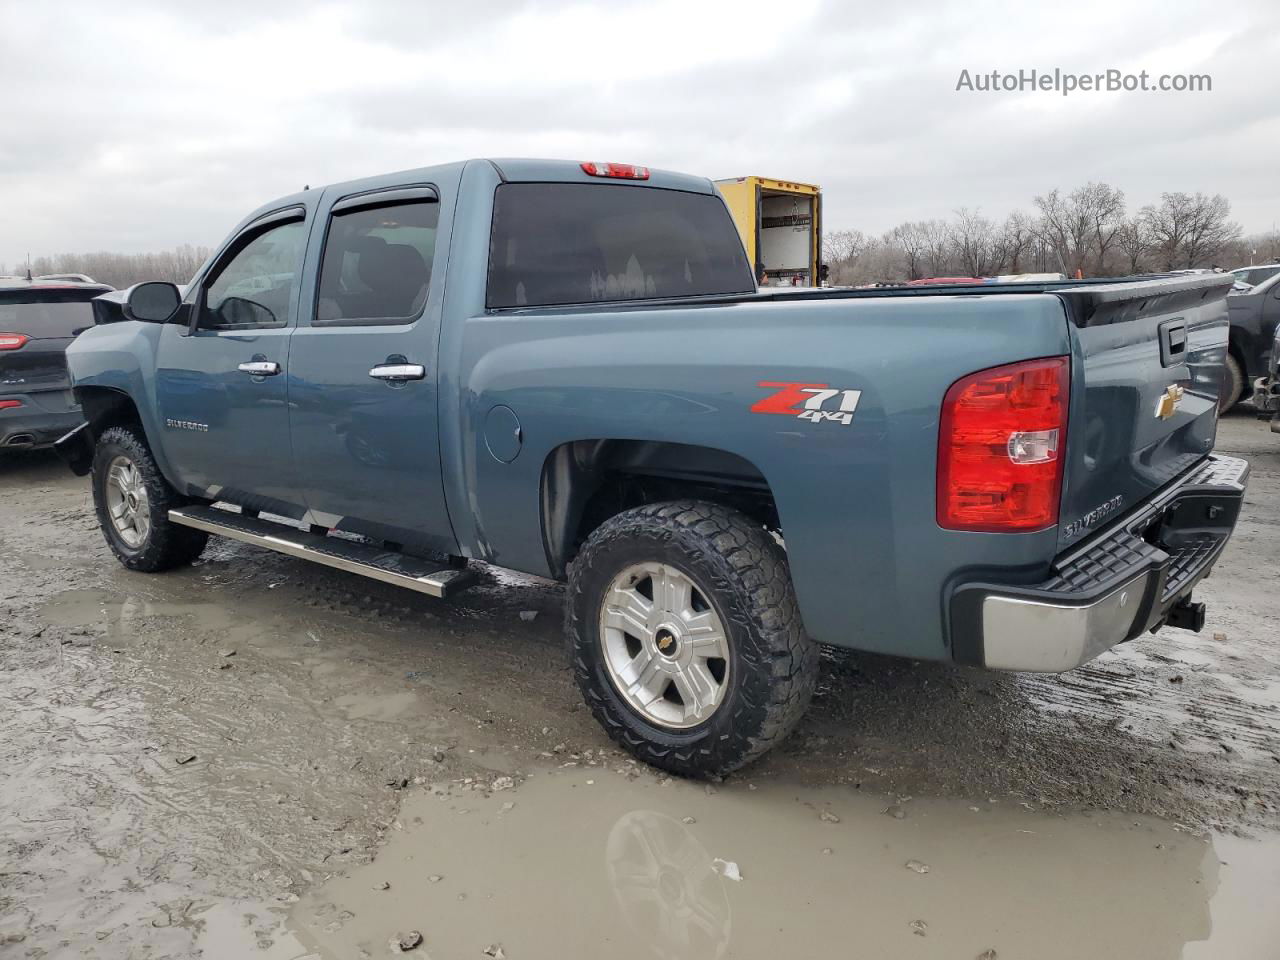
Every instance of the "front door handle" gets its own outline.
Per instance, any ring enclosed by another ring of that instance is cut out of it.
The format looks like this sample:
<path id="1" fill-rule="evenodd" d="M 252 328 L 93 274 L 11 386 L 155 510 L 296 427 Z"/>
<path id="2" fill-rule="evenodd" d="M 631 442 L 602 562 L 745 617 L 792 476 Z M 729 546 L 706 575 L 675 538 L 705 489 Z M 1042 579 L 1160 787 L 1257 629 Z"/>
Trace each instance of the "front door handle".
<path id="1" fill-rule="evenodd" d="M 426 374 L 426 367 L 420 364 L 404 363 L 385 363 L 373 367 L 368 373 L 371 378 L 392 382 L 402 382 L 425 379 Z"/>
<path id="2" fill-rule="evenodd" d="M 251 361 L 238 364 L 238 371 L 257 377 L 274 376 L 281 372 L 281 367 L 277 362 L 271 361 Z"/>

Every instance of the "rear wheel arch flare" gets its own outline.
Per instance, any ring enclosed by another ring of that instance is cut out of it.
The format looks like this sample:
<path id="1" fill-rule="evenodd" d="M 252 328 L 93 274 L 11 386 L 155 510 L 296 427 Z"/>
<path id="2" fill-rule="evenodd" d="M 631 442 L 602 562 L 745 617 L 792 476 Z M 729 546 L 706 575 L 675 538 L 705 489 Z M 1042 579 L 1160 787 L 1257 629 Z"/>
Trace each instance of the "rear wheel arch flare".
<path id="1" fill-rule="evenodd" d="M 562 578 L 580 546 L 597 526 L 624 510 L 644 504 L 690 496 L 731 506 L 772 528 L 778 528 L 777 509 L 771 487 L 762 472 L 746 458 L 726 450 L 708 446 L 644 440 L 592 439 L 566 442 L 551 450 L 544 460 L 540 481 L 541 527 L 549 566 L 556 578 Z"/>

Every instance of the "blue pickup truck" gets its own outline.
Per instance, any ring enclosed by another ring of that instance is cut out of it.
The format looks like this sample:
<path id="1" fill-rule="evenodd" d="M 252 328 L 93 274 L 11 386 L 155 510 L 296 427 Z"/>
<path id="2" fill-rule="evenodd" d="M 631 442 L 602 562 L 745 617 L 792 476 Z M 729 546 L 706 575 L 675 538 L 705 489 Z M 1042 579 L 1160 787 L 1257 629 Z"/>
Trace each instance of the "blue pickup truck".
<path id="1" fill-rule="evenodd" d="M 67 351 L 76 394 L 88 422 L 57 445 L 74 470 L 88 474 L 105 539 L 126 568 L 152 573 L 195 560 L 212 533 L 441 597 L 467 587 L 479 561 L 565 581 L 568 654 L 586 702 L 612 737 L 644 760 L 679 774 L 713 776 L 733 770 L 775 745 L 799 720 L 814 690 L 820 644 L 1005 670 L 1063 671 L 1162 625 L 1200 629 L 1205 611 L 1190 595 L 1220 555 L 1241 509 L 1248 464 L 1212 454 L 1226 341 L 1228 276 L 1202 275 L 1138 280 L 860 290 L 759 291 L 730 214 L 711 181 L 622 163 L 478 159 L 304 191 L 268 204 L 244 219 L 186 289 L 151 282 L 95 300 L 96 324 Z"/>

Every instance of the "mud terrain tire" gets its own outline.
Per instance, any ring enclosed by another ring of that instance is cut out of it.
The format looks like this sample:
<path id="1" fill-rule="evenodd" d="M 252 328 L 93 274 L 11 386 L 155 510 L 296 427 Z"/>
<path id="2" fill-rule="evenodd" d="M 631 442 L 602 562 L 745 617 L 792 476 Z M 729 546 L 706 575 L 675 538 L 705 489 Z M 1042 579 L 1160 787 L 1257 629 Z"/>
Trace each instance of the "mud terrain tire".
<path id="1" fill-rule="evenodd" d="M 567 598 L 567 640 L 577 681 L 592 713 L 614 740 L 644 762 L 685 777 L 719 777 L 741 767 L 781 742 L 798 722 L 810 702 L 818 672 L 818 647 L 803 630 L 784 550 L 769 532 L 743 515 L 724 506 L 698 501 L 675 501 L 642 506 L 612 517 L 593 532 L 572 565 Z M 677 729 L 654 722 L 628 703 L 611 678 L 602 628 L 602 609 L 615 578 L 636 564 L 662 564 L 688 577 L 717 613 L 729 645 L 721 699 L 707 718 L 693 726 Z"/>
<path id="2" fill-rule="evenodd" d="M 172 523 L 168 518 L 169 510 L 189 502 L 173 489 L 161 474 L 140 428 L 132 426 L 108 427 L 97 439 L 91 473 L 91 484 L 97 517 L 105 539 L 121 563 L 128 569 L 144 572 L 159 572 L 187 564 L 195 560 L 205 547 L 208 537 L 206 533 Z M 129 543 L 112 519 L 109 489 L 111 467 L 126 461 L 136 473 L 135 486 L 144 493 L 145 502 L 140 505 L 146 520 L 146 530 L 137 543 Z"/>

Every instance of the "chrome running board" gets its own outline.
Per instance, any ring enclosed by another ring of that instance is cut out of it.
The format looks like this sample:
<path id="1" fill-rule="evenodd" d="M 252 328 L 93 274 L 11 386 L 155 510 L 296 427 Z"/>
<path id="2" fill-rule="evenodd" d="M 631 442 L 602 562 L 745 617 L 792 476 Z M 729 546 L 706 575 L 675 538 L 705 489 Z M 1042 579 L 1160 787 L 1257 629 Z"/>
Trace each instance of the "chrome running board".
<path id="1" fill-rule="evenodd" d="M 168 511 L 171 522 L 406 588 L 435 597 L 444 598 L 470 585 L 476 577 L 468 568 L 458 569 L 433 561 L 410 556 L 371 544 L 311 533 L 283 523 L 277 523 L 208 506 L 190 506 Z"/>

